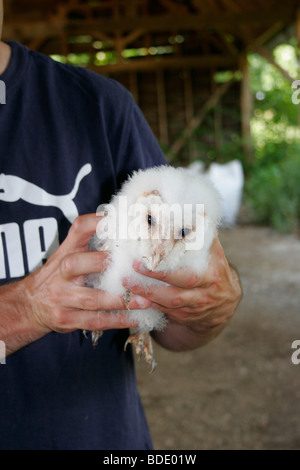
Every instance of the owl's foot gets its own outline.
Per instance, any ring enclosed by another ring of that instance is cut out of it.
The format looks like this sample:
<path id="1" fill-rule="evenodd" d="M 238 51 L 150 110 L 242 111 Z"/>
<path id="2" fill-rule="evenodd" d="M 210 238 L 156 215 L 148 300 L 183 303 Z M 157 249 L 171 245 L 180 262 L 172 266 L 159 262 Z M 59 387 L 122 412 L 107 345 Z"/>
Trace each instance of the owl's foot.
<path id="1" fill-rule="evenodd" d="M 97 331 L 92 331 L 92 343 L 93 347 L 96 347 L 98 342 L 98 341 L 103 334 L 103 331 L 99 330 L 95 330 Z M 87 338 L 87 330 L 83 330 L 83 335 L 84 333 L 85 338 Z"/>
<path id="2" fill-rule="evenodd" d="M 125 293 L 124 293 L 123 297 L 127 310 L 130 310 L 129 306 L 130 300 L 130 298 L 131 294 L 129 289 L 126 289 Z"/>
<path id="3" fill-rule="evenodd" d="M 157 364 L 154 358 L 152 343 L 152 341 L 149 333 L 136 333 L 131 335 L 130 335 L 125 344 L 124 349 L 125 351 L 128 343 L 134 344 L 136 353 L 138 357 L 144 357 L 146 361 L 151 367 L 151 372 L 154 370 Z"/>

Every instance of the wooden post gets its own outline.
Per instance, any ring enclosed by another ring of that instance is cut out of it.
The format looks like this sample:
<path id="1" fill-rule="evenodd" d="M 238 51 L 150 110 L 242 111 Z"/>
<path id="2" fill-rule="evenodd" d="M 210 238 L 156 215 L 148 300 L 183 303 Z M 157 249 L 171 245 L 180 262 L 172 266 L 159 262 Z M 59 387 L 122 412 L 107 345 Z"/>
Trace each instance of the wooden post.
<path id="1" fill-rule="evenodd" d="M 158 108 L 159 129 L 159 133 L 161 142 L 165 145 L 169 145 L 168 127 L 167 116 L 166 100 L 165 89 L 164 72 L 162 69 L 158 69 L 156 73 L 157 98 Z"/>
<path id="2" fill-rule="evenodd" d="M 194 115 L 193 91 L 191 72 L 190 68 L 185 69 L 187 70 L 183 70 L 184 76 L 184 98 L 185 112 L 186 126 L 191 121 Z M 195 150 L 193 150 L 193 146 L 189 145 L 188 151 L 189 161 L 193 161 L 196 157 L 194 159 L 194 156 Z"/>
<path id="3" fill-rule="evenodd" d="M 223 128 L 222 123 L 222 109 L 221 100 L 219 100 L 216 104 L 216 105 L 214 109 L 214 138 L 215 146 L 218 152 L 218 157 L 222 156 L 220 155 L 222 144 L 222 132 Z M 217 84 L 214 79 L 214 74 L 216 73 L 216 69 L 212 69 L 211 72 L 211 83 L 212 93 L 216 90 L 217 86 Z"/>
<path id="4" fill-rule="evenodd" d="M 252 115 L 252 99 L 250 87 L 250 82 L 247 55 L 245 54 L 241 56 L 240 63 L 240 67 L 242 74 L 241 88 L 240 101 L 241 117 L 242 143 L 243 150 L 247 164 L 251 166 L 254 162 L 253 145 L 251 137 L 251 133 L 250 122 Z"/>

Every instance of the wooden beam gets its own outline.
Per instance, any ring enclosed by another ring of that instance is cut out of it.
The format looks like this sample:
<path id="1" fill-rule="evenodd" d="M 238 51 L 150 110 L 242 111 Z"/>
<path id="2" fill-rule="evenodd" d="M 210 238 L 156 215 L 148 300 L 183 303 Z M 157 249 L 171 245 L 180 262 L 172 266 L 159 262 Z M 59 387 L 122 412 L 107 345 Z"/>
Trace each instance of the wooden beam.
<path id="1" fill-rule="evenodd" d="M 295 79 L 289 75 L 289 73 L 278 64 L 275 60 L 273 56 L 266 48 L 260 47 L 255 51 L 267 60 L 275 67 L 278 69 L 283 76 L 285 78 L 291 83 L 293 83 Z"/>
<path id="2" fill-rule="evenodd" d="M 21 41 L 25 40 L 29 40 L 46 37 L 50 38 L 60 36 L 64 30 L 65 26 L 65 22 L 63 19 L 62 21 L 58 21 L 52 24 L 47 22 L 41 21 L 30 22 L 26 23 L 25 21 L 21 22 L 4 22 L 3 27 L 2 36 L 4 40 L 17 40 Z"/>
<path id="3" fill-rule="evenodd" d="M 115 64 L 99 66 L 89 66 L 89 68 L 100 73 L 109 73 L 113 72 L 117 73 L 127 71 L 151 71 L 159 69 L 203 68 L 214 67 L 222 67 L 235 68 L 239 65 L 237 59 L 232 56 L 216 55 L 203 56 L 175 57 L 176 56 L 169 57 L 165 56 L 157 57 L 132 59 L 130 60 L 119 62 Z"/>
<path id="4" fill-rule="evenodd" d="M 250 80 L 248 64 L 247 55 L 245 54 L 240 57 L 240 69 L 242 73 L 242 77 L 240 97 L 241 120 L 242 136 L 242 145 L 247 164 L 250 166 L 253 164 L 254 157 L 253 150 L 253 145 L 251 136 L 251 132 L 250 123 L 252 115 L 252 98 L 250 88 Z"/>
<path id="5" fill-rule="evenodd" d="M 202 107 L 198 114 L 192 118 L 184 130 L 181 134 L 175 141 L 167 152 L 169 162 L 173 161 L 184 146 L 186 142 L 192 135 L 196 128 L 202 124 L 204 118 L 209 111 L 218 103 L 221 98 L 227 91 L 234 81 L 234 79 L 232 79 L 227 82 L 220 85 L 215 90 L 207 100 Z"/>
<path id="6" fill-rule="evenodd" d="M 123 48 L 126 48 L 126 46 L 137 39 L 142 35 L 146 32 L 145 31 L 141 29 L 137 29 L 133 31 L 132 31 L 125 36 L 122 37 L 122 40 Z"/>
<path id="7" fill-rule="evenodd" d="M 280 20 L 274 23 L 261 34 L 258 36 L 252 41 L 248 41 L 248 45 L 246 49 L 246 52 L 254 52 L 260 47 L 277 34 L 284 26 L 284 22 Z"/>
<path id="8" fill-rule="evenodd" d="M 47 36 L 51 37 L 60 34 L 61 30 L 66 30 L 70 34 L 85 34 L 90 31 L 97 30 L 107 33 L 112 33 L 117 31 L 124 33 L 138 29 L 142 29 L 146 31 L 187 30 L 205 30 L 213 28 L 218 30 L 227 27 L 243 26 L 248 25 L 256 26 L 261 29 L 265 25 L 269 25 L 279 20 L 293 21 L 293 11 L 287 8 L 268 11 L 259 15 L 252 13 L 248 14 L 244 12 L 232 14 L 227 12 L 211 15 L 207 14 L 186 14 L 182 15 L 168 14 L 148 16 L 116 18 L 110 18 L 86 19 L 82 21 L 73 21 L 69 19 L 53 21 L 32 21 L 28 20 L 24 17 L 21 19 L 14 18 L 10 21 L 5 22 L 3 29 L 4 39 L 33 38 L 43 36 Z"/>
<path id="9" fill-rule="evenodd" d="M 230 41 L 226 38 L 226 34 L 222 31 L 217 31 L 217 33 L 226 48 L 231 54 L 236 56 L 239 55 L 239 51 L 233 41 L 232 42 Z"/>
<path id="10" fill-rule="evenodd" d="M 186 14 L 188 11 L 188 9 L 186 5 L 176 3 L 171 0 L 158 0 L 159 3 L 165 8 L 169 11 L 179 15 Z"/>
<path id="11" fill-rule="evenodd" d="M 237 13 L 240 13 L 243 9 L 244 7 L 234 0 L 227 0 L 223 3 L 225 3 L 225 8 L 229 11 Z"/>
<path id="12" fill-rule="evenodd" d="M 117 30 L 125 32 L 140 28 L 144 30 L 151 31 L 182 30 L 205 30 L 213 28 L 235 27 L 238 24 L 250 25 L 262 28 L 264 24 L 269 25 L 278 20 L 279 18 L 293 20 L 293 14 L 287 8 L 287 11 L 278 12 L 280 11 L 272 12 L 266 11 L 266 15 L 248 14 L 243 12 L 239 14 L 231 14 L 226 12 L 222 14 L 210 15 L 186 14 L 182 15 L 166 14 L 132 18 L 130 17 L 119 19 L 104 18 L 91 21 L 85 21 L 84 26 L 86 30 L 93 29 L 96 27 L 103 31 L 115 31 Z M 73 28 L 75 32 L 77 27 L 82 27 L 82 24 L 69 21 L 67 26 Z"/>
<path id="13" fill-rule="evenodd" d="M 107 43 L 114 47 L 114 44 L 115 38 L 108 35 L 100 31 L 90 31 L 89 33 L 94 39 L 95 40 L 99 40 Z"/>

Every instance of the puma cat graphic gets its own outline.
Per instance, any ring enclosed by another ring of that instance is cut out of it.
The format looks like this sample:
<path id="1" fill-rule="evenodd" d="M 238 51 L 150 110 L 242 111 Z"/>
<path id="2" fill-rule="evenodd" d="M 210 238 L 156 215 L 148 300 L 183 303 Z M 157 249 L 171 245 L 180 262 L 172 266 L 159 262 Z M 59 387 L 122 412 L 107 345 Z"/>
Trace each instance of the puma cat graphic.
<path id="1" fill-rule="evenodd" d="M 90 173 L 92 169 L 92 165 L 87 163 L 78 171 L 72 191 L 65 195 L 56 195 L 49 193 L 42 188 L 20 177 L 12 175 L 0 174 L 0 201 L 15 202 L 21 199 L 31 204 L 43 206 L 53 206 L 59 208 L 71 224 L 79 214 L 74 199 L 78 191 L 80 183 L 84 177 Z"/>

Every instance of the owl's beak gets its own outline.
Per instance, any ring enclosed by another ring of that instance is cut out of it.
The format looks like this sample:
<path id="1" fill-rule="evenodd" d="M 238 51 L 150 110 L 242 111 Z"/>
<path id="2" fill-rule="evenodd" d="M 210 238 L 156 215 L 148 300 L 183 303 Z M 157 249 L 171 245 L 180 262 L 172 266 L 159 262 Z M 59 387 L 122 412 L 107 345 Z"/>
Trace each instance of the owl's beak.
<path id="1" fill-rule="evenodd" d="M 160 242 L 161 243 L 157 246 L 155 246 L 154 245 L 153 254 L 151 258 L 151 268 L 154 272 L 165 254 L 165 249 L 164 244 Z"/>
<path id="2" fill-rule="evenodd" d="M 162 256 L 161 254 L 156 251 L 152 257 L 152 265 L 151 267 L 152 271 L 155 271 L 161 260 Z"/>

